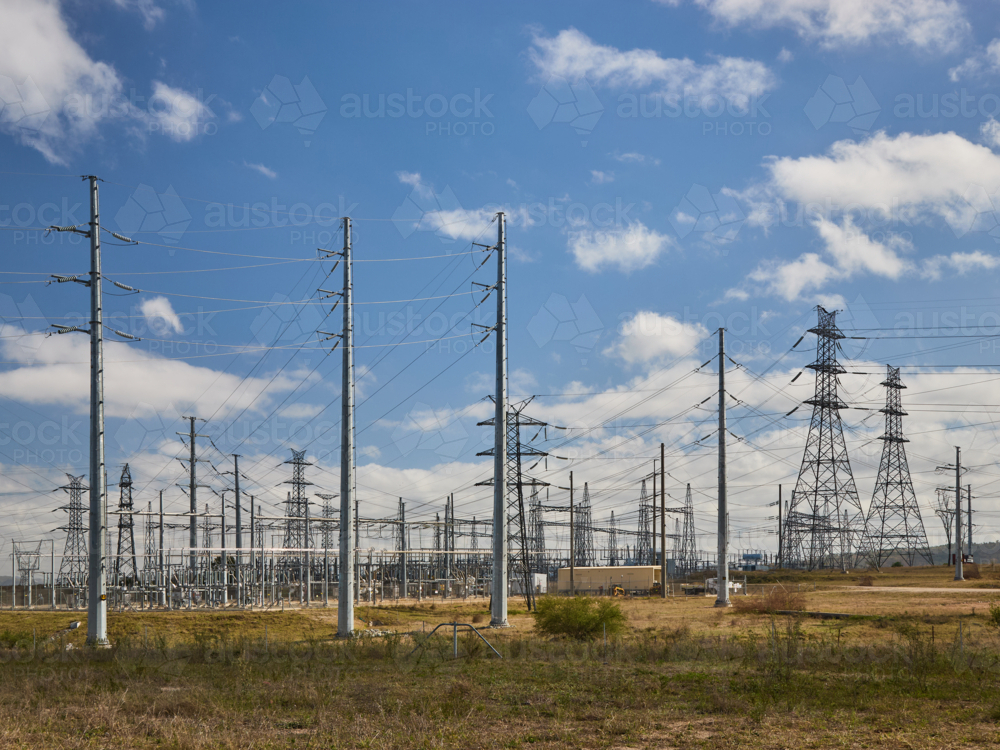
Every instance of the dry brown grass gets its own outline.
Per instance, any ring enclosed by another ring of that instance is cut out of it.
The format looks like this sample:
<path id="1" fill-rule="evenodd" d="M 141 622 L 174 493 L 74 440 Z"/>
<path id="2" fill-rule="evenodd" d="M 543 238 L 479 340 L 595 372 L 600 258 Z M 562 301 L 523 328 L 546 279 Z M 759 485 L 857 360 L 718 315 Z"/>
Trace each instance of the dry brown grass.
<path id="1" fill-rule="evenodd" d="M 460 637 L 461 658 L 451 659 L 451 636 L 432 639 L 411 659 L 411 636 L 334 641 L 335 608 L 259 613 L 224 612 L 112 613 L 109 617 L 112 651 L 63 650 L 46 638 L 83 613 L 0 612 L 0 632 L 20 633 L 17 649 L 0 648 L 0 747 L 145 748 L 345 747 L 398 748 L 882 747 L 983 747 L 998 744 L 1000 631 L 990 624 L 989 605 L 999 594 L 951 582 L 952 571 L 941 567 L 871 572 L 873 587 L 858 587 L 856 572 L 790 576 L 784 601 L 759 602 L 768 596 L 733 596 L 733 610 L 714 609 L 710 597 L 619 600 L 631 628 L 621 639 L 580 643 L 536 636 L 530 616 L 513 608 L 511 631 L 483 631 L 505 656 L 500 662 L 476 638 Z M 419 633 L 440 622 L 485 620 L 487 602 L 408 602 L 359 608 L 359 619 L 388 623 L 378 630 Z M 833 621 L 770 615 L 779 608 L 845 612 L 859 617 Z M 67 640 L 82 646 L 85 625 Z M 29 647 L 32 630 L 41 644 L 36 654 Z"/>
<path id="2" fill-rule="evenodd" d="M 779 585 L 775 585 L 763 594 L 754 596 L 737 596 L 732 598 L 732 603 L 735 610 L 741 613 L 771 614 L 781 611 L 803 611 L 806 607 L 806 596 L 799 592 L 785 588 Z"/>

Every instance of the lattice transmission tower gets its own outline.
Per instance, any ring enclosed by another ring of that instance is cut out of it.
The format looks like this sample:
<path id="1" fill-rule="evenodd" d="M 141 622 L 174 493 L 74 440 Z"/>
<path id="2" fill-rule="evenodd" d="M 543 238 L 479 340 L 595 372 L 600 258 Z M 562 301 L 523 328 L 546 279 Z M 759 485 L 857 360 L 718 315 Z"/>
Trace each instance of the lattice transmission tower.
<path id="1" fill-rule="evenodd" d="M 113 581 L 119 585 L 125 584 L 136 581 L 138 577 L 138 568 L 134 536 L 134 524 L 132 490 L 133 484 L 128 463 L 123 468 L 119 483 L 120 492 L 118 524 L 117 554 L 115 558 Z"/>
<path id="2" fill-rule="evenodd" d="M 157 569 L 157 548 L 156 529 L 152 512 L 151 502 L 147 502 L 147 513 L 144 526 L 144 556 L 143 569 L 148 573 Z"/>
<path id="3" fill-rule="evenodd" d="M 639 503 L 638 530 L 635 551 L 635 565 L 654 565 L 653 538 L 653 508 L 652 501 L 647 492 L 646 480 L 643 480 L 641 484 Z"/>
<path id="4" fill-rule="evenodd" d="M 576 517 L 574 527 L 575 566 L 580 567 L 592 567 L 596 565 L 596 556 L 594 546 L 594 541 L 591 500 L 588 485 L 585 481 L 582 499 L 575 512 Z"/>
<path id="5" fill-rule="evenodd" d="M 59 529 L 66 531 L 66 540 L 57 580 L 57 585 L 72 588 L 82 589 L 86 585 L 88 573 L 87 531 L 84 522 L 83 491 L 89 489 L 82 484 L 83 475 L 76 477 L 67 473 L 69 484 L 60 488 L 69 493 L 70 499 L 68 504 L 59 508 L 68 512 L 67 524 Z"/>
<path id="6" fill-rule="evenodd" d="M 854 562 L 854 555 L 864 555 L 868 543 L 865 528 L 865 515 L 861 507 L 846 448 L 840 410 L 848 407 L 838 396 L 839 375 L 847 371 L 837 361 L 838 342 L 845 337 L 836 324 L 836 314 L 817 305 L 818 325 L 808 331 L 817 335 L 817 360 L 808 366 L 816 375 L 814 398 L 804 401 L 814 407 L 800 470 L 784 524 L 788 559 L 794 564 L 810 569 L 839 566 L 846 568 Z"/>
<path id="7" fill-rule="evenodd" d="M 612 510 L 607 533 L 608 539 L 608 548 L 607 557 L 609 566 L 618 566 L 620 563 L 620 556 L 618 546 L 618 532 L 617 521 Z"/>
<path id="8" fill-rule="evenodd" d="M 306 521 L 308 500 L 306 487 L 314 484 L 305 479 L 305 467 L 313 464 L 305 460 L 305 450 L 299 451 L 291 449 L 292 458 L 285 463 L 293 466 L 292 479 L 283 483 L 292 485 L 292 490 L 287 496 L 285 514 L 286 518 L 283 544 L 283 548 L 299 550 L 312 547 L 312 533 L 307 534 L 307 525 Z M 299 553 L 284 561 L 289 568 L 298 569 Z"/>
<path id="9" fill-rule="evenodd" d="M 690 484 L 687 484 L 683 517 L 683 525 L 680 534 L 679 566 L 686 572 L 692 573 L 697 563 L 696 533 L 695 526 L 693 497 Z"/>
<path id="10" fill-rule="evenodd" d="M 335 507 L 332 501 L 339 496 L 336 494 L 316 493 L 319 498 L 323 500 L 321 508 L 321 518 L 325 520 L 321 523 L 321 546 L 323 550 L 336 549 L 338 545 L 337 533 L 338 525 L 327 519 L 335 519 L 340 509 Z"/>
<path id="11" fill-rule="evenodd" d="M 527 475 L 522 466 L 524 457 L 540 459 L 548 455 L 530 444 L 548 424 L 522 413 L 533 399 L 529 398 L 521 402 L 508 405 L 506 423 L 506 474 L 507 478 L 506 505 L 508 528 L 508 581 L 520 580 L 528 610 L 534 609 L 534 587 L 532 577 L 532 556 L 528 531 L 528 522 L 524 499 L 524 486 L 539 487 L 549 485 Z M 521 439 L 522 427 L 538 428 L 536 434 L 526 442 Z M 479 422 L 477 426 L 495 426 L 495 417 Z M 480 456 L 494 456 L 494 448 L 476 454 Z M 479 486 L 493 486 L 493 477 L 476 485 Z"/>
<path id="12" fill-rule="evenodd" d="M 531 558 L 531 569 L 536 572 L 547 572 L 545 536 L 541 502 L 539 496 L 538 488 L 534 487 L 529 501 L 528 518 L 528 533 Z"/>
<path id="13" fill-rule="evenodd" d="M 911 567 L 919 554 L 929 564 L 933 564 L 925 529 L 916 499 L 906 456 L 905 443 L 910 442 L 903 436 L 902 417 L 906 415 L 901 403 L 901 390 L 907 387 L 901 383 L 899 368 L 887 366 L 887 378 L 882 384 L 886 389 L 886 405 L 881 411 L 885 416 L 885 432 L 880 438 L 883 442 L 883 450 L 877 479 L 866 523 L 870 547 L 869 553 L 872 564 L 879 569 L 893 553 L 898 553 Z"/>

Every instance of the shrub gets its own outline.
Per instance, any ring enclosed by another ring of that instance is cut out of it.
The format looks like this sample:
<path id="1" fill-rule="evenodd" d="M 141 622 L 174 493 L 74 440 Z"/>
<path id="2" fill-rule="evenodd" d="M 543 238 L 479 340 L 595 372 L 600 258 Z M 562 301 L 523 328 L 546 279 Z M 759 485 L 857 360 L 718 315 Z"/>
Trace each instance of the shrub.
<path id="1" fill-rule="evenodd" d="M 733 597 L 732 602 L 735 610 L 742 613 L 770 614 L 779 611 L 802 611 L 805 607 L 805 598 L 803 594 L 795 591 L 787 590 L 782 587 L 774 587 L 762 595 L 747 597 Z"/>
<path id="2" fill-rule="evenodd" d="M 589 597 L 546 597 L 537 598 L 536 608 L 533 614 L 536 627 L 540 632 L 552 635 L 566 635 L 574 638 L 583 639 L 601 635 L 606 625 L 607 634 L 615 634 L 621 632 L 627 624 L 627 619 L 618 604 L 607 600 L 596 600 Z"/>
<path id="3" fill-rule="evenodd" d="M 995 600 L 989 603 L 989 609 L 988 624 L 996 628 L 1000 628 L 1000 600 Z"/>
<path id="4" fill-rule="evenodd" d="M 891 567 L 894 568 L 899 568 L 903 567 L 903 563 L 899 561 L 895 561 L 897 562 L 892 563 Z"/>
<path id="5" fill-rule="evenodd" d="M 967 579 L 978 579 L 982 578 L 978 564 L 970 563 L 966 563 L 963 567 L 963 576 Z"/>

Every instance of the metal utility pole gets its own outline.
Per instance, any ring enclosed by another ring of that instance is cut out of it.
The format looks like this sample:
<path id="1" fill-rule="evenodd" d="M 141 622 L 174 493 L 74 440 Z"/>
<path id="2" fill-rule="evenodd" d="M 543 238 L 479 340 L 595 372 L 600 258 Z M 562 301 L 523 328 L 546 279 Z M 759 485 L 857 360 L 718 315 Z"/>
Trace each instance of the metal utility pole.
<path id="1" fill-rule="evenodd" d="M 159 490 L 159 525 L 158 532 L 159 544 L 158 567 L 158 575 L 160 586 L 160 607 L 166 604 L 165 598 L 169 595 L 169 583 L 164 576 L 164 524 L 163 501 L 163 491 Z"/>
<path id="2" fill-rule="evenodd" d="M 726 454 L 725 351 L 724 335 L 725 329 L 721 328 L 718 330 L 719 342 L 719 406 L 718 429 L 719 434 L 718 453 L 718 550 L 717 573 L 717 592 L 716 607 L 731 607 L 729 596 L 728 543 L 727 473 Z"/>
<path id="3" fill-rule="evenodd" d="M 961 491 L 961 470 L 960 447 L 956 447 L 956 462 L 955 467 L 956 487 L 955 538 L 955 548 L 956 560 L 954 581 L 964 581 L 962 553 L 962 547 L 961 520 L 962 516 Z"/>
<path id="4" fill-rule="evenodd" d="M 575 512 L 573 484 L 573 473 L 571 470 L 569 487 L 570 495 L 569 527 L 570 529 L 570 594 L 575 596 L 575 546 L 574 542 L 575 538 L 574 520 Z"/>
<path id="5" fill-rule="evenodd" d="M 407 596 L 408 583 L 407 566 L 407 540 L 405 514 L 405 504 L 402 498 L 399 498 L 400 534 L 401 566 L 401 579 L 402 597 L 404 600 Z"/>
<path id="6" fill-rule="evenodd" d="M 106 546 L 106 486 L 104 432 L 103 353 L 103 319 L 98 178 L 90 174 L 88 178 L 90 191 L 90 211 L 89 233 L 91 253 L 90 287 L 91 295 L 91 385 L 90 436 L 89 583 L 87 644 L 94 646 L 108 646 L 107 631 Z"/>
<path id="7" fill-rule="evenodd" d="M 778 547 L 777 566 L 780 570 L 782 566 L 783 527 L 782 524 L 782 485 L 778 484 Z"/>
<path id="8" fill-rule="evenodd" d="M 197 566 L 197 555 L 195 550 L 198 546 L 197 535 L 197 488 L 198 488 L 196 467 L 199 460 L 196 456 L 196 437 L 208 437 L 195 433 L 195 420 L 204 421 L 193 416 L 183 417 L 189 420 L 190 428 L 188 433 L 177 433 L 178 435 L 187 436 L 189 440 L 189 484 L 188 489 L 190 508 L 189 530 L 190 558 L 190 567 L 193 572 Z"/>
<path id="9" fill-rule="evenodd" d="M 667 567 L 665 550 L 666 550 L 665 492 L 665 470 L 664 466 L 665 454 L 665 445 L 661 441 L 660 460 L 660 492 L 661 540 L 661 598 L 666 598 L 666 585 Z"/>
<path id="10" fill-rule="evenodd" d="M 242 563 L 241 559 L 242 541 L 241 493 L 240 488 L 240 478 L 238 464 L 239 454 L 233 454 L 234 461 L 235 501 L 235 558 L 236 570 L 239 571 Z"/>
<path id="11" fill-rule="evenodd" d="M 971 501 L 972 497 L 971 492 L 971 485 L 967 485 L 966 489 L 967 505 L 968 548 L 970 552 L 970 555 L 973 555 L 973 533 L 972 514 Z"/>
<path id="12" fill-rule="evenodd" d="M 340 528 L 340 567 L 338 591 L 338 636 L 347 637 L 353 635 L 355 572 L 354 568 L 355 540 L 352 531 L 356 523 L 354 497 L 354 371 L 353 354 L 351 220 L 344 216 L 343 223 L 344 246 L 342 259 L 344 263 L 343 296 L 344 305 L 342 341 L 343 348 L 342 369 L 342 382 Z"/>
<path id="13" fill-rule="evenodd" d="M 507 455 L 507 345 L 506 322 L 507 317 L 505 216 L 503 212 L 497 212 L 498 235 L 496 251 L 498 256 L 497 275 L 496 371 L 494 431 L 494 496 L 493 519 L 493 571 L 491 613 L 491 627 L 506 627 L 508 603 L 507 576 Z"/>

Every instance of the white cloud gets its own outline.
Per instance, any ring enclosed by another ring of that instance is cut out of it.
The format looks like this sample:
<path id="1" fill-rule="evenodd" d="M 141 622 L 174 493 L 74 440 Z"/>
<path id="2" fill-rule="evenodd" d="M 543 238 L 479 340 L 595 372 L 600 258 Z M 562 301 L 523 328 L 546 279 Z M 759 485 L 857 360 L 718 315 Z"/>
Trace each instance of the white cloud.
<path id="1" fill-rule="evenodd" d="M 93 59 L 73 36 L 56 0 L 0 0 L 0 71 L 0 131 L 39 151 L 50 163 L 67 164 L 69 156 L 94 134 L 100 124 L 113 120 L 130 127 L 131 135 L 142 138 L 151 133 L 159 133 L 179 142 L 191 141 L 215 115 L 208 105 L 211 96 L 204 101 L 197 96 L 159 81 L 153 81 L 153 91 L 145 108 L 139 108 L 123 96 L 123 82 L 113 66 Z M 152 1 L 117 2 L 120 7 L 134 7 L 144 15 L 148 25 L 162 18 L 162 12 Z"/>
<path id="2" fill-rule="evenodd" d="M 786 63 L 793 61 L 794 57 L 793 53 L 786 48 L 782 48 L 777 57 L 779 62 Z"/>
<path id="3" fill-rule="evenodd" d="M 297 373 L 284 372 L 272 379 L 266 375 L 244 379 L 237 375 L 151 354 L 136 346 L 107 340 L 105 344 L 105 407 L 108 418 L 135 416 L 137 407 L 141 407 L 142 414 L 194 414 L 198 416 L 211 416 L 223 403 L 235 414 L 245 407 L 252 413 L 260 413 L 268 407 L 272 395 L 289 391 L 302 381 Z M 29 404 L 45 404 L 67 407 L 84 414 L 89 408 L 90 389 L 89 368 L 89 340 L 84 336 L 69 334 L 44 339 L 43 345 L 35 352 L 26 352 L 13 341 L 5 339 L 0 347 L 4 360 L 25 363 L 0 373 L 0 395 Z"/>
<path id="4" fill-rule="evenodd" d="M 649 311 L 639 311 L 622 325 L 620 339 L 604 351 L 606 355 L 618 357 L 631 365 L 656 361 L 685 354 L 710 333 L 699 323 L 688 323 L 679 321 L 671 316 Z"/>
<path id="5" fill-rule="evenodd" d="M 911 249 L 910 243 L 898 235 L 890 235 L 885 243 L 874 242 L 868 235 L 854 226 L 853 220 L 848 214 L 839 224 L 822 217 L 818 218 L 815 225 L 821 237 L 825 242 L 827 251 L 834 257 L 837 266 L 846 278 L 865 272 L 895 280 L 908 270 L 909 264 L 897 255 L 897 250 L 905 251 Z"/>
<path id="6" fill-rule="evenodd" d="M 1000 148 L 1000 123 L 991 117 L 980 125 L 980 133 L 986 143 L 992 148 Z"/>
<path id="7" fill-rule="evenodd" d="M 249 163 L 244 160 L 243 165 L 271 179 L 275 179 L 277 177 L 277 173 L 273 170 L 260 163 Z"/>
<path id="8" fill-rule="evenodd" d="M 590 183 L 593 185 L 599 185 L 613 182 L 615 178 L 613 173 L 596 170 L 591 170 L 591 178 Z"/>
<path id="9" fill-rule="evenodd" d="M 647 162 L 656 166 L 660 164 L 660 159 L 637 152 L 627 152 L 625 153 L 617 153 L 611 155 L 618 161 L 624 163 L 645 163 Z"/>
<path id="10" fill-rule="evenodd" d="M 398 171 L 396 175 L 399 181 L 403 184 L 409 185 L 415 188 L 423 185 L 422 179 L 420 173 L 403 171 Z"/>
<path id="11" fill-rule="evenodd" d="M 114 4 L 123 9 L 128 10 L 136 10 L 143 18 L 143 22 L 144 28 L 148 31 L 153 30 L 157 24 L 165 18 L 165 11 L 156 4 L 154 0 L 113 0 Z"/>
<path id="12" fill-rule="evenodd" d="M 320 405 L 303 403 L 295 403 L 283 408 L 279 413 L 281 417 L 289 419 L 311 419 L 323 411 L 324 407 Z"/>
<path id="13" fill-rule="evenodd" d="M 823 46 L 833 48 L 856 46 L 880 39 L 903 43 L 919 48 L 946 51 L 956 48 L 969 33 L 970 26 L 959 3 L 954 0 L 694 0 L 696 4 L 708 11 L 717 21 L 729 27 L 746 25 L 757 28 L 787 27 L 792 29 L 806 40 L 817 41 Z"/>
<path id="14" fill-rule="evenodd" d="M 749 288 L 762 293 L 794 301 L 811 292 L 816 292 L 832 281 L 847 280 L 861 274 L 870 274 L 896 280 L 913 269 L 912 263 L 897 253 L 912 250 L 910 243 L 898 235 L 890 234 L 884 242 L 877 242 L 855 226 L 850 216 L 844 216 L 839 223 L 819 216 L 813 224 L 825 244 L 825 250 L 832 260 L 831 264 L 819 254 L 808 252 L 791 261 L 772 260 L 764 261 L 748 274 L 744 284 L 728 291 L 726 297 L 730 299 L 747 299 Z M 822 295 L 817 294 L 813 297 L 817 302 Z"/>
<path id="15" fill-rule="evenodd" d="M 118 96 L 123 85 L 113 66 L 92 59 L 71 34 L 56 0 L 0 0 L 0 13 L 4 20 L 0 27 L 0 97 L 4 106 L 0 121 L 0 130 L 37 149 L 52 163 L 66 164 L 66 149 L 72 149 L 93 132 L 98 121 L 107 114 L 98 104 Z"/>
<path id="16" fill-rule="evenodd" d="M 178 333 L 183 333 L 183 325 L 179 317 L 173 309 L 170 301 L 164 296 L 144 299 L 139 306 L 140 311 L 144 317 L 147 324 L 152 331 L 158 335 L 165 335 L 171 332 Z"/>
<path id="17" fill-rule="evenodd" d="M 1000 256 L 985 253 L 979 250 L 970 252 L 955 252 L 948 255 L 936 255 L 924 261 L 921 270 L 923 277 L 936 280 L 941 278 L 944 269 L 949 268 L 961 276 L 979 270 L 993 270 L 1000 267 Z"/>
<path id="18" fill-rule="evenodd" d="M 1000 72 L 1000 38 L 992 40 L 983 50 L 978 50 L 961 64 L 948 70 L 950 81 L 957 82 L 963 78 L 996 74 Z"/>
<path id="19" fill-rule="evenodd" d="M 747 212 L 751 222 L 767 227 L 775 224 L 787 201 L 799 203 L 797 218 L 816 230 L 825 250 L 823 254 L 808 252 L 791 261 L 773 260 L 763 262 L 748 275 L 745 283 L 727 292 L 727 298 L 745 298 L 754 289 L 793 301 L 823 288 L 827 283 L 869 274 L 896 281 L 916 272 L 928 278 L 938 278 L 945 269 L 964 274 L 971 269 L 992 270 L 992 256 L 962 253 L 919 261 L 904 257 L 915 249 L 901 234 L 912 225 L 943 219 L 957 237 L 971 231 L 1000 205 L 1000 157 L 983 144 L 974 143 L 954 133 L 888 135 L 879 131 L 863 141 L 841 141 L 834 143 L 826 154 L 801 157 L 772 157 L 766 164 L 771 179 L 739 194 L 751 206 Z M 990 120 L 982 125 L 983 138 L 994 143 L 999 134 L 997 125 Z M 870 236 L 874 226 L 882 237 L 878 242 Z"/>
<path id="20" fill-rule="evenodd" d="M 790 301 L 798 299 L 805 293 L 822 287 L 831 280 L 841 278 L 840 272 L 822 259 L 820 255 L 815 253 L 804 253 L 794 260 L 789 262 L 773 261 L 763 261 L 758 267 L 748 274 L 748 280 L 755 285 L 760 285 L 762 292 L 769 295 L 778 296 Z M 727 293 L 731 298 L 746 299 L 745 291 L 737 289 Z"/>
<path id="21" fill-rule="evenodd" d="M 767 164 L 771 182 L 764 188 L 769 194 L 805 204 L 810 212 L 824 212 L 828 206 L 857 206 L 879 219 L 887 215 L 900 222 L 925 220 L 933 216 L 941 217 L 959 234 L 971 229 L 976 210 L 970 201 L 983 187 L 992 193 L 1000 188 L 1000 157 L 984 145 L 974 143 L 952 132 L 918 135 L 902 133 L 894 137 L 879 131 L 863 141 L 839 141 L 833 144 L 826 155 L 774 158 Z"/>
<path id="22" fill-rule="evenodd" d="M 149 130 L 160 133 L 178 142 L 190 141 L 202 132 L 205 124 L 216 116 L 207 104 L 194 95 L 181 89 L 172 87 L 160 81 L 153 81 L 153 92 L 148 108 L 143 118 Z"/>
<path id="23" fill-rule="evenodd" d="M 714 63 L 700 65 L 687 58 L 662 58 L 655 51 L 638 49 L 623 51 L 613 47 L 596 44 L 586 35 L 574 28 L 561 30 L 554 38 L 535 35 L 528 53 L 537 70 L 539 79 L 558 77 L 574 80 L 586 79 L 592 84 L 615 88 L 634 87 L 654 87 L 667 96 L 694 96 L 719 95 L 730 101 L 742 104 L 752 96 L 772 89 L 775 84 L 774 76 L 765 64 L 757 61 L 730 57 L 717 57 Z"/>
<path id="24" fill-rule="evenodd" d="M 568 245 L 578 266 L 589 272 L 596 272 L 605 267 L 611 267 L 626 273 L 644 268 L 655 262 L 660 255 L 674 243 L 670 237 L 648 228 L 641 222 L 635 221 L 626 228 L 607 230 L 587 230 L 569 233 Z"/>

